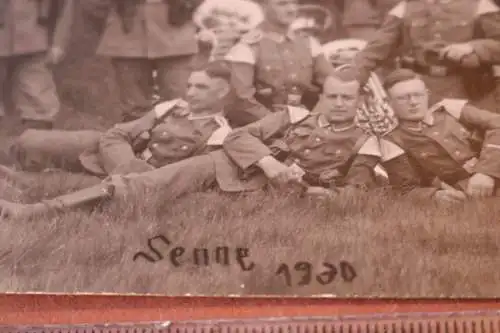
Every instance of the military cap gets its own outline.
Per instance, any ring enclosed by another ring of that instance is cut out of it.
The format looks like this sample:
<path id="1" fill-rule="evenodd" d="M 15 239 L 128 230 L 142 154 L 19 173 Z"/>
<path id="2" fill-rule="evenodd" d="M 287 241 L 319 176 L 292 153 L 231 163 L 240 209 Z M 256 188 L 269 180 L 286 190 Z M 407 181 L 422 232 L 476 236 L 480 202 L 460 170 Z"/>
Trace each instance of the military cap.
<path id="1" fill-rule="evenodd" d="M 400 68 L 395 70 L 388 74 L 383 82 L 383 87 L 386 91 L 398 83 L 409 80 L 416 79 L 420 78 L 420 76 L 415 72 L 409 69 L 404 68 Z"/>

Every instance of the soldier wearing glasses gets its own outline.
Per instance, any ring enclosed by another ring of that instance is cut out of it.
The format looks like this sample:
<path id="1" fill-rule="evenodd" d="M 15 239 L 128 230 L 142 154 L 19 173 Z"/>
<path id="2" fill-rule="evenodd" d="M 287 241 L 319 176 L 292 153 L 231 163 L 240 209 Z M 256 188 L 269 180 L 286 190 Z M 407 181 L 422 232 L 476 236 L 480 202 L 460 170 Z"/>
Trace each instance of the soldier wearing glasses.
<path id="1" fill-rule="evenodd" d="M 398 127 L 380 140 L 382 155 L 382 163 L 392 184 L 406 193 L 418 197 L 432 197 L 440 201 L 451 202 L 459 202 L 469 197 L 485 197 L 494 195 L 499 183 L 500 175 L 500 115 L 474 107 L 465 99 L 445 99 L 429 108 L 429 93 L 424 82 L 415 72 L 407 69 L 398 69 L 388 75 L 384 83 L 392 106 L 399 123 Z"/>

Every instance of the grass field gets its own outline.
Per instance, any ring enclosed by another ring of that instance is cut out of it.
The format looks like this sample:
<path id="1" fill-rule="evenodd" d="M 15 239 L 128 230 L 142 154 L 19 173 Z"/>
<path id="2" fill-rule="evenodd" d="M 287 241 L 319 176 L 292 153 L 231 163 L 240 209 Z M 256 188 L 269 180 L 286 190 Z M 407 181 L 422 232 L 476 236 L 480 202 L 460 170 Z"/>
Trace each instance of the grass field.
<path id="1" fill-rule="evenodd" d="M 103 293 L 139 293 L 179 295 L 187 294 L 198 295 L 333 295 L 342 297 L 500 297 L 500 229 L 498 200 L 493 199 L 451 208 L 440 208 L 428 203 L 412 203 L 380 190 L 359 197 L 341 197 L 329 202 L 315 202 L 291 195 L 262 192 L 236 196 L 212 192 L 191 194 L 172 202 L 161 202 L 161 198 L 152 194 L 125 202 L 114 202 L 94 211 L 81 210 L 58 215 L 47 215 L 44 219 L 2 222 L 0 237 L 0 292 Z M 105 129 L 118 119 L 117 98 L 112 72 L 106 62 L 93 57 L 97 32 L 83 29 L 80 21 L 76 28 L 76 39 L 69 57 L 56 74 L 64 108 L 56 127 L 69 129 L 88 128 Z M 20 189 L 5 179 L 0 179 L 1 198 L 31 203 L 44 197 L 51 197 L 84 186 L 88 181 L 79 176 L 64 174 L 32 175 L 28 188 Z M 152 256 L 153 252 L 148 247 L 148 239 L 162 234 L 170 244 L 164 243 L 158 238 L 152 243 L 164 258 L 153 263 L 141 257 L 134 261 L 134 257 L 140 250 Z M 13 135 L 18 134 L 17 119 L 9 120 L 0 134 L 1 147 L 4 151 Z M 291 285 L 287 285 L 287 266 Z"/>

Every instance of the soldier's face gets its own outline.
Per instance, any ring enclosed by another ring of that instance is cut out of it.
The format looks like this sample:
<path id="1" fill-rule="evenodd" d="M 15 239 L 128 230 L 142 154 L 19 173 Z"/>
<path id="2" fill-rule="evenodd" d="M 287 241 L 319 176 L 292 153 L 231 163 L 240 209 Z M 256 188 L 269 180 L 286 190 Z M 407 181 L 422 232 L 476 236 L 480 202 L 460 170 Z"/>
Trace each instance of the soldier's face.
<path id="1" fill-rule="evenodd" d="M 397 117 L 401 120 L 410 121 L 419 121 L 423 120 L 428 109 L 428 93 L 424 82 L 419 79 L 414 79 L 405 81 L 396 84 L 387 91 L 391 100 L 391 104 Z"/>
<path id="2" fill-rule="evenodd" d="M 221 102 L 227 94 L 229 90 L 229 86 L 228 82 L 220 78 L 212 78 L 202 71 L 197 72 L 193 72 L 189 79 L 186 94 L 186 99 L 190 106 L 191 111 L 194 113 L 209 110 L 215 107 L 214 112 L 218 112 L 217 108 L 220 107 Z"/>
<path id="3" fill-rule="evenodd" d="M 336 78 L 329 77 L 326 81 L 323 87 L 323 93 L 320 102 L 325 104 L 324 114 L 331 123 L 340 123 L 353 121 L 357 113 L 357 109 L 360 104 L 361 99 L 360 94 L 360 87 L 358 82 L 356 81 L 345 82 Z"/>
<path id="4" fill-rule="evenodd" d="M 267 0 L 267 11 L 266 15 L 271 19 L 285 25 L 289 25 L 297 18 L 298 10 L 298 0 Z"/>

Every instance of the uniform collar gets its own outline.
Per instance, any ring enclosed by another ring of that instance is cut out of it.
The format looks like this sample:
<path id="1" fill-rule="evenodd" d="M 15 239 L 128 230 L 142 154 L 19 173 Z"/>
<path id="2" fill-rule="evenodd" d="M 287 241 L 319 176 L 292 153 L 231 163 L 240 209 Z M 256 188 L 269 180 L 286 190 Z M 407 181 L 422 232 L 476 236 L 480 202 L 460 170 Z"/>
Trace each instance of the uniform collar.
<path id="1" fill-rule="evenodd" d="M 261 24 L 261 28 L 264 36 L 278 43 L 282 43 L 287 40 L 292 40 L 294 36 L 293 35 L 288 28 L 284 32 L 282 27 L 279 27 L 267 21 L 266 21 Z"/>
<path id="2" fill-rule="evenodd" d="M 336 128 L 330 123 L 328 121 L 324 115 L 323 114 L 319 114 L 318 117 L 317 122 L 320 128 L 330 127 L 333 132 L 343 132 L 351 129 L 355 127 L 356 127 L 356 124 L 354 122 L 350 125 L 340 128 Z"/>

